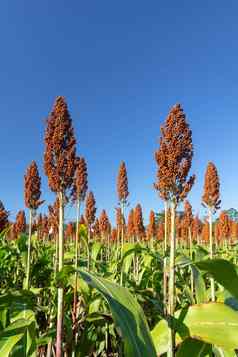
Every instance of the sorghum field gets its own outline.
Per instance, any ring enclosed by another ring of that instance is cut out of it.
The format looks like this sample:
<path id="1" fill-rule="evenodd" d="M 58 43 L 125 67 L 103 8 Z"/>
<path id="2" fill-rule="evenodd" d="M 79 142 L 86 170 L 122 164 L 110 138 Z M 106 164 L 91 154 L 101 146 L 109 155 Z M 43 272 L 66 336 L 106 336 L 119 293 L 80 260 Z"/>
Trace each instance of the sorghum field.
<path id="1" fill-rule="evenodd" d="M 130 189 L 125 161 L 120 163 L 117 178 L 118 207 L 113 209 L 116 223 L 112 225 L 105 210 L 98 212 L 94 195 L 88 186 L 87 162 L 81 154 L 77 157 L 77 143 L 70 114 L 64 97 L 57 97 L 46 122 L 44 141 L 44 170 L 50 190 L 55 194 L 55 204 L 48 206 L 48 214 L 39 214 L 38 210 L 42 203 L 41 180 L 36 162 L 32 161 L 25 172 L 24 185 L 25 208 L 18 213 L 15 222 L 9 222 L 9 215 L 4 203 L 0 202 L 0 356 L 35 356 L 48 357 L 74 356 L 87 357 L 100 356 L 153 357 L 157 356 L 200 357 L 207 356 L 228 357 L 237 356 L 238 346 L 238 291 L 237 252 L 238 224 L 221 208 L 219 174 L 214 163 L 208 161 L 204 179 L 204 186 L 201 203 L 206 209 L 207 217 L 205 221 L 194 215 L 188 196 L 196 182 L 196 176 L 190 173 L 193 156 L 192 132 L 182 107 L 178 104 L 171 108 L 158 136 L 157 152 L 150 154 L 155 166 L 155 173 L 151 180 L 154 185 L 154 194 L 165 204 L 162 212 L 150 212 L 149 224 L 145 226 L 142 214 L 142 206 L 138 203 L 133 209 L 128 207 Z M 66 205 L 74 205 L 75 218 L 70 223 L 64 219 Z"/>

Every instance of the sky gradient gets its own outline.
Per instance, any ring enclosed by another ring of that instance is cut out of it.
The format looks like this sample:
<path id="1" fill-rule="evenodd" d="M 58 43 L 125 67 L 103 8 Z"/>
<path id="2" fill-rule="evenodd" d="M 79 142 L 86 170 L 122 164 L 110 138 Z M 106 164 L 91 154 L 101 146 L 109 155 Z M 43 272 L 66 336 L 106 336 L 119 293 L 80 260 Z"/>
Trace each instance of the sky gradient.
<path id="1" fill-rule="evenodd" d="M 94 192 L 99 213 L 104 207 L 112 218 L 117 201 L 116 180 L 120 160 L 124 160 L 127 164 L 131 207 L 141 202 L 147 222 L 150 208 L 158 211 L 163 205 L 153 188 L 156 171 L 154 152 L 158 147 L 160 128 L 172 105 L 178 102 L 183 106 L 193 133 L 194 157 L 191 173 L 196 173 L 197 181 L 189 196 L 195 213 L 205 213 L 200 204 L 206 165 L 210 159 L 217 165 L 221 181 L 222 208 L 237 207 L 238 155 L 237 137 L 238 131 L 237 109 L 238 83 L 238 23 L 237 19 L 238 1 L 219 2 L 211 1 L 192 2 L 188 1 L 173 2 L 151 1 L 69 1 L 55 0 L 38 2 L 32 1 L 2 0 L 0 7 L 0 35 L 1 45 L 0 72 L 1 138 L 0 142 L 1 162 L 1 199 L 13 218 L 18 210 L 24 207 L 23 188 L 23 178 L 26 168 L 32 160 L 36 160 L 42 176 L 42 198 L 46 200 L 43 210 L 55 199 L 50 191 L 43 170 L 43 160 L 45 120 L 57 95 L 64 95 L 67 100 L 78 142 L 77 151 L 88 162 L 89 187 Z M 67 208 L 66 218 L 73 218 L 73 208 Z"/>

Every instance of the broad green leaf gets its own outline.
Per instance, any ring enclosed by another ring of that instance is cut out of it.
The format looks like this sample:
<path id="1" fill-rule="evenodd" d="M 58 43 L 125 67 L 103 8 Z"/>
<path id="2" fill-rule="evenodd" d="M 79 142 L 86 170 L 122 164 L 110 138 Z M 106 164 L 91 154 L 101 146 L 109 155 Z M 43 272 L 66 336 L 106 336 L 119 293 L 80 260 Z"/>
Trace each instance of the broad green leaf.
<path id="1" fill-rule="evenodd" d="M 125 355 L 129 357 L 133 356 L 142 357 L 147 356 L 156 357 L 155 349 L 151 337 L 145 316 L 140 306 L 127 289 L 105 279 L 100 278 L 93 274 L 85 272 L 80 270 L 79 272 L 82 278 L 90 285 L 99 291 L 107 301 L 110 307 L 115 324 L 120 330 L 122 334 L 124 343 Z"/>
<path id="2" fill-rule="evenodd" d="M 126 275 L 128 274 L 134 257 L 136 248 L 136 245 L 131 243 L 125 243 L 123 246 L 123 251 L 122 266 L 121 273 Z"/>
<path id="3" fill-rule="evenodd" d="M 153 256 L 148 254 L 147 254 L 143 256 L 143 263 L 146 268 L 149 268 L 151 265 L 153 258 Z"/>
<path id="4" fill-rule="evenodd" d="M 0 356 L 8 357 L 10 353 L 14 347 L 23 337 L 27 330 L 27 329 L 32 322 L 27 320 L 21 319 L 19 319 L 11 324 L 5 329 L 0 333 Z"/>
<path id="5" fill-rule="evenodd" d="M 95 262 L 97 261 L 98 257 L 99 254 L 103 246 L 100 242 L 95 242 L 92 244 L 91 251 L 91 258 L 95 266 Z"/>
<path id="6" fill-rule="evenodd" d="M 220 259 L 212 259 L 214 260 L 207 259 L 209 260 L 197 262 L 196 264 L 199 269 L 207 272 L 211 275 L 212 275 L 215 280 L 231 293 L 232 295 L 238 299 L 238 275 L 236 270 L 236 266 L 230 262 L 226 260 Z"/>
<path id="7" fill-rule="evenodd" d="M 186 338 L 182 343 L 179 348 L 178 353 L 177 351 L 176 357 L 186 357 L 190 356 L 195 357 L 204 357 L 209 356 L 209 352 L 211 355 L 211 345 L 207 344 L 202 341 L 190 338 Z"/>
<path id="8" fill-rule="evenodd" d="M 23 310 L 21 311 L 16 315 L 12 318 L 11 317 L 11 322 L 14 322 L 21 319 L 27 320 L 32 322 L 35 321 L 35 315 L 33 311 L 31 310 Z"/>
<path id="9" fill-rule="evenodd" d="M 179 267 L 183 268 L 190 265 L 192 263 L 191 259 L 187 256 L 182 254 L 180 254 L 176 257 L 175 262 L 176 266 Z M 168 268 L 169 266 L 169 258 L 168 260 Z"/>
<path id="10" fill-rule="evenodd" d="M 209 254 L 209 253 L 205 248 L 201 246 L 197 246 L 197 248 L 196 246 L 194 250 L 195 254 L 195 258 L 197 262 L 198 261 L 202 260 L 206 257 L 207 258 Z"/>
<path id="11" fill-rule="evenodd" d="M 29 310 L 23 310 L 11 319 L 11 322 L 15 322 L 19 320 L 26 320 L 30 322 L 31 322 L 28 327 L 27 325 L 26 333 L 24 334 L 24 338 L 22 339 L 20 344 L 18 344 L 17 353 L 21 355 L 21 356 L 25 355 L 28 357 L 32 357 L 36 355 L 36 326 L 35 315 L 33 311 Z M 15 357 L 15 352 L 14 355 Z"/>
<path id="12" fill-rule="evenodd" d="M 81 292 L 86 300 L 90 292 L 90 289 L 87 283 L 85 283 L 85 281 L 79 277 L 77 277 L 77 291 Z M 70 284 L 74 289 L 75 287 L 75 276 L 76 275 L 72 274 L 68 277 L 68 280 Z"/>
<path id="13" fill-rule="evenodd" d="M 182 338 L 190 337 L 201 340 L 201 341 L 221 347 L 228 350 L 238 348 L 238 341 L 237 337 L 238 333 L 238 313 L 225 304 L 219 303 L 209 303 L 205 304 L 202 304 L 190 306 L 183 321 L 177 320 L 176 326 L 176 330 L 179 331 L 183 328 L 183 332 L 186 331 L 185 335 L 180 334 L 180 336 L 176 333 L 176 343 L 180 343 Z M 166 352 L 168 344 L 169 332 L 169 328 L 167 323 L 165 320 L 161 320 L 155 327 L 152 332 L 152 337 L 158 354 Z M 179 319 L 180 311 L 177 311 L 175 317 Z M 179 327 L 182 321 L 183 326 Z M 184 325 L 188 330 L 184 329 Z"/>
<path id="14" fill-rule="evenodd" d="M 213 349 L 213 350 L 215 357 L 236 357 L 237 355 L 234 350 L 230 350 L 221 348 L 215 346 Z"/>
<path id="15" fill-rule="evenodd" d="M 194 281 L 194 285 L 196 298 L 196 302 L 199 304 L 200 303 L 205 303 L 206 301 L 206 288 L 204 280 L 200 272 L 195 265 L 191 265 L 192 272 Z"/>
<path id="16" fill-rule="evenodd" d="M 94 301 L 89 304 L 88 309 L 88 313 L 91 314 L 98 312 L 102 301 L 102 297 L 100 296 L 101 297 L 94 300 Z"/>
<path id="17" fill-rule="evenodd" d="M 23 310 L 29 309 L 33 309 L 36 304 L 36 298 L 34 294 L 32 292 L 24 290 L 12 290 L 5 294 L 1 295 L 0 296 L 0 310 L 7 308 L 11 310 L 11 311 L 15 311 L 17 312 Z"/>
<path id="18" fill-rule="evenodd" d="M 151 332 L 152 339 L 154 343 L 156 350 L 156 351 L 159 356 L 167 352 L 169 345 L 169 329 L 168 324 L 166 320 L 161 320 L 154 328 Z"/>
<path id="19" fill-rule="evenodd" d="M 238 341 L 237 337 L 238 333 L 238 313 L 225 304 L 217 303 L 210 303 L 206 304 L 195 305 L 190 307 L 183 322 L 189 329 L 190 336 L 193 337 L 198 338 L 205 342 L 229 349 L 233 349 L 238 347 Z"/>

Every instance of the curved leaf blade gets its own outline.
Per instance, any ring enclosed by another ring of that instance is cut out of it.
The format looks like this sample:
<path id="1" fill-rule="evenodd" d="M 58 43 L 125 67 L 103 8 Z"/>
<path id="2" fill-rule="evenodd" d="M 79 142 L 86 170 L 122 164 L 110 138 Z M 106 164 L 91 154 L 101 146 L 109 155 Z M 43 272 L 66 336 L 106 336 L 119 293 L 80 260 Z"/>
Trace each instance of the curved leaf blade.
<path id="1" fill-rule="evenodd" d="M 98 290 L 104 297 L 107 301 L 110 307 L 115 324 L 120 328 L 124 341 L 125 355 L 129 357 L 132 356 L 143 357 L 145 356 L 156 357 L 156 353 L 145 316 L 140 306 L 127 289 L 116 284 L 87 272 L 79 270 L 81 277 L 90 285 Z"/>
<path id="2" fill-rule="evenodd" d="M 195 265 L 201 270 L 208 272 L 214 279 L 226 289 L 235 297 L 238 299 L 238 276 L 236 268 L 236 266 L 230 262 L 226 260 L 222 259 L 207 259 L 209 260 L 197 262 Z"/>

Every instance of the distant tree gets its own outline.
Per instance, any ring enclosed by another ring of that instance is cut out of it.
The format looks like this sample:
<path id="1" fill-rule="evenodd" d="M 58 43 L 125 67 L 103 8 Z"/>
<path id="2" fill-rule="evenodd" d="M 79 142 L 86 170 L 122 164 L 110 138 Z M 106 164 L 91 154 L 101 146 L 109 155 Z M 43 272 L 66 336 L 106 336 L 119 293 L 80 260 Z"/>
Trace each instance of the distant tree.
<path id="1" fill-rule="evenodd" d="M 231 220 L 237 222 L 238 224 L 238 210 L 234 209 L 235 208 L 231 208 L 227 210 L 225 210 L 225 211 L 228 216 Z"/>

